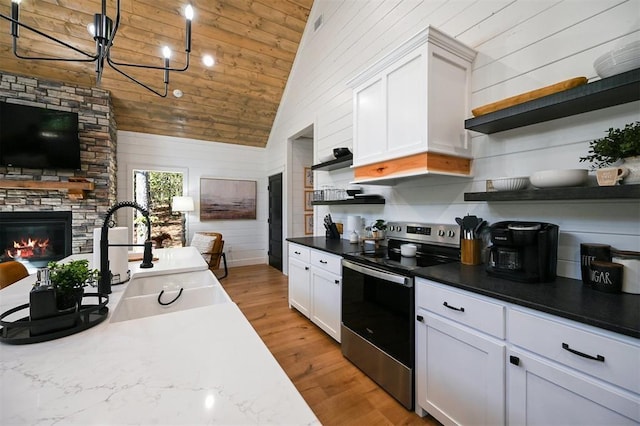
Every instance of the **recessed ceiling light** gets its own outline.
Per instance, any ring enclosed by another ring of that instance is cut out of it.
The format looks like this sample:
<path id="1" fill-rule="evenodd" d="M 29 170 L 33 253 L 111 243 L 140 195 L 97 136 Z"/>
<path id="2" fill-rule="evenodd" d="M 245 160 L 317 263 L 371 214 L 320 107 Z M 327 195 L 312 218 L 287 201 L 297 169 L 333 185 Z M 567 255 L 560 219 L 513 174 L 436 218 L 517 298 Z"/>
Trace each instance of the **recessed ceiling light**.
<path id="1" fill-rule="evenodd" d="M 173 92 L 174 97 L 179 98 L 181 98 L 183 96 L 183 92 L 181 90 L 177 89 L 176 88 Z"/>
<path id="2" fill-rule="evenodd" d="M 213 57 L 210 55 L 204 55 L 202 59 L 204 65 L 208 67 L 209 67 L 213 66 L 215 62 Z"/>

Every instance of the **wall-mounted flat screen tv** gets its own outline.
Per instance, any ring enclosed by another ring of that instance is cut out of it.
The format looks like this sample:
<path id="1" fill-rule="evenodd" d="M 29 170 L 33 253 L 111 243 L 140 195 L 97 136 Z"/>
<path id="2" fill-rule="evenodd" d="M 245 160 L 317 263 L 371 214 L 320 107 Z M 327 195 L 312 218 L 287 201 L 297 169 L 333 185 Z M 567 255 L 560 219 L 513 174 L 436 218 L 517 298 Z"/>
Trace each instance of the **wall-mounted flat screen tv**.
<path id="1" fill-rule="evenodd" d="M 80 150 L 78 130 L 78 113 L 0 102 L 0 165 L 25 168 L 80 169 Z"/>

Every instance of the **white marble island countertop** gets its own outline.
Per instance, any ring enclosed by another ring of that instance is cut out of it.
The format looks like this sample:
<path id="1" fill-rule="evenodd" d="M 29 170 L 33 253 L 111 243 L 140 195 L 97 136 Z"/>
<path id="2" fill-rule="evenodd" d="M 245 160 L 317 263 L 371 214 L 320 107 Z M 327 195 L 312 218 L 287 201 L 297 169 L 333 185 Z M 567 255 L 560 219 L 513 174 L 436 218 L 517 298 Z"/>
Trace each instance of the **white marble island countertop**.
<path id="1" fill-rule="evenodd" d="M 230 301 L 186 310 L 120 322 L 109 322 L 114 310 L 128 284 L 114 286 L 109 303 L 109 318 L 96 326 L 80 333 L 47 342 L 24 345 L 0 344 L 0 425 L 25 424 L 226 424 L 263 424 L 292 425 L 319 424 L 318 420 L 236 305 Z M 153 254 L 159 257 L 156 271 L 138 269 L 131 263 L 132 285 L 140 274 L 156 274 L 160 271 L 171 272 L 169 257 L 201 259 L 197 251 L 191 256 L 188 248 L 155 250 Z M 31 276 L 0 291 L 0 307 L 1 313 L 28 300 L 28 292 L 35 279 Z M 197 261 L 189 271 L 198 270 Z"/>

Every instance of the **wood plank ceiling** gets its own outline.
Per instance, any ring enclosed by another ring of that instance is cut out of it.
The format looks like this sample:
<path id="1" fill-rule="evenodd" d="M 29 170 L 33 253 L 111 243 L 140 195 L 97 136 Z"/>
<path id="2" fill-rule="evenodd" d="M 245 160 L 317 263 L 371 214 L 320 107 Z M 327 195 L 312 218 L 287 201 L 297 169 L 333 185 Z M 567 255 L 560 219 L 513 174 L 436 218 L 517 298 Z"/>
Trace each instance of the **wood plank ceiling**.
<path id="1" fill-rule="evenodd" d="M 259 147 L 265 146 L 291 69 L 313 0 L 190 0 L 196 13 L 192 25 L 192 46 L 190 66 L 186 72 L 170 74 L 169 96 L 161 98 L 128 80 L 106 65 L 100 87 L 111 92 L 118 129 L 132 131 Z M 172 50 L 171 67 L 184 66 L 185 8 L 188 0 L 121 0 L 121 23 L 114 42 L 112 57 L 116 61 L 163 66 L 161 48 L 167 44 Z M 101 9 L 100 0 L 23 0 L 20 5 L 21 21 L 87 52 L 95 52 L 95 43 L 85 27 Z M 96 86 L 95 63 L 20 60 L 13 55 L 9 21 L 0 20 L 0 69 L 7 72 L 92 87 Z M 25 56 L 82 57 L 24 29 L 20 29 L 18 52 Z M 163 71 L 136 69 L 130 74 L 162 92 Z M 1 0 L 0 13 L 10 16 L 10 0 Z M 214 57 L 215 65 L 208 69 L 201 60 L 206 53 Z M 107 15 L 115 19 L 115 0 L 107 1 Z M 174 97 L 172 93 L 175 88 L 185 93 L 181 98 Z"/>

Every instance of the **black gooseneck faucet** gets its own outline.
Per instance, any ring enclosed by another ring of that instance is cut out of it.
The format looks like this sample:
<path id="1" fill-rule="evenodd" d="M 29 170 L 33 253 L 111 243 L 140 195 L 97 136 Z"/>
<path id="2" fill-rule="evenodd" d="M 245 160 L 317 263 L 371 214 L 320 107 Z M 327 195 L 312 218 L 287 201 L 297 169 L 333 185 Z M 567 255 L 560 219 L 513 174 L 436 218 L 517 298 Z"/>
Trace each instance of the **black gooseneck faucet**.
<path id="1" fill-rule="evenodd" d="M 140 268 L 153 268 L 152 258 L 151 223 L 148 211 L 134 202 L 128 201 L 124 201 L 116 204 L 108 210 L 101 230 L 100 245 L 100 276 L 98 284 L 98 292 L 104 294 L 111 294 L 111 286 L 112 274 L 109 267 L 108 250 L 110 246 L 144 246 L 143 259 Z M 124 207 L 131 207 L 140 211 L 147 221 L 147 232 L 148 230 L 147 240 L 142 244 L 109 244 L 108 239 L 108 229 L 114 225 L 110 219 L 114 212 Z"/>

